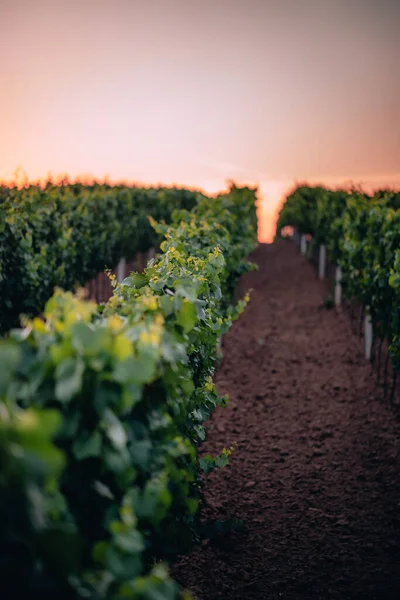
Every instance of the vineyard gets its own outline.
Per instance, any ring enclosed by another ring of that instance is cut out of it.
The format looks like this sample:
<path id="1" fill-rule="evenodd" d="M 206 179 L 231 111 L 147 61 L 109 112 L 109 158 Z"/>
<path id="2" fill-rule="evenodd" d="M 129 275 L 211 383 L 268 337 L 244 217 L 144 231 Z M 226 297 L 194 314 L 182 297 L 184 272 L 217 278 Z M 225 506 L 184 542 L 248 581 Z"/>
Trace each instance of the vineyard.
<path id="1" fill-rule="evenodd" d="M 391 399 L 393 399 L 398 374 L 400 367 L 400 193 L 387 190 L 378 191 L 372 196 L 359 192 L 340 190 L 332 191 L 319 187 L 314 188 L 304 186 L 296 189 L 287 199 L 280 213 L 276 231 L 280 231 L 286 226 L 292 226 L 298 234 L 311 236 L 310 254 L 313 248 L 323 247 L 329 258 L 340 270 L 340 285 L 348 302 L 361 305 L 361 319 L 366 315 L 373 328 L 373 347 L 366 355 L 373 360 L 377 360 L 378 375 L 380 377 L 382 345 L 386 345 L 388 350 L 385 368 L 385 389 L 387 381 L 388 360 L 390 359 L 393 371 Z"/>
<path id="2" fill-rule="evenodd" d="M 0 581 L 7 598 L 148 600 L 367 599 L 396 600 L 400 595 L 399 422 L 396 416 L 396 377 L 400 367 L 400 195 L 389 191 L 370 196 L 361 192 L 301 186 L 289 194 L 281 210 L 274 244 L 257 244 L 256 189 L 235 186 L 214 197 L 184 189 L 72 184 L 0 188 L 0 419 Z M 371 369 L 350 326 L 345 306 L 358 308 L 360 321 L 372 326 Z M 320 279 L 331 269 L 337 277 L 319 282 L 313 266 L 302 254 L 319 259 Z M 108 288 L 94 294 L 91 285 L 106 268 Z M 124 278 L 118 268 L 122 264 L 139 267 Z M 334 307 L 339 287 L 341 306 Z"/>
<path id="3" fill-rule="evenodd" d="M 27 312 L 39 311 L 50 286 L 84 282 L 104 261 L 113 261 L 161 241 L 159 253 L 141 273 L 134 273 L 117 286 L 110 300 L 101 306 L 59 289 L 45 304 L 43 316 L 26 320 L 24 329 L 13 329 L 0 346 L 2 369 L 0 391 L 2 399 L 1 424 L 1 582 L 19 598 L 29 591 L 43 597 L 177 598 L 179 589 L 159 562 L 187 549 L 196 537 L 196 516 L 200 495 L 200 471 L 228 463 L 229 451 L 221 446 L 219 455 L 198 463 L 196 447 L 206 437 L 203 423 L 223 398 L 219 399 L 212 381 L 218 340 L 245 307 L 245 300 L 230 306 L 239 276 L 251 267 L 244 261 L 256 244 L 255 190 L 232 188 L 227 194 L 211 199 L 184 192 L 155 195 L 160 204 L 152 214 L 168 217 L 158 224 L 150 214 L 151 227 L 142 227 L 143 213 L 129 200 L 141 191 L 113 190 L 102 196 L 102 190 L 75 190 L 26 191 L 17 200 L 8 192 L 2 203 L 6 214 L 2 255 L 3 286 L 11 292 L 4 299 L 13 321 L 16 309 L 11 297 L 19 281 L 20 308 Z M 6 278 L 15 259 L 20 280 Z M 35 291 L 42 280 L 45 290 L 38 296 Z M 9 247 L 10 236 L 17 247 L 15 254 Z"/>
<path id="4" fill-rule="evenodd" d="M 0 331 L 16 325 L 21 314 L 31 315 L 40 312 L 56 286 L 68 290 L 78 285 L 82 286 L 107 267 L 114 268 L 120 259 L 130 260 L 139 252 L 145 252 L 157 246 L 161 238 L 150 224 L 149 215 L 157 221 L 171 222 L 172 214 L 175 209 L 192 209 L 203 194 L 182 189 L 166 188 L 148 189 L 118 185 L 97 184 L 85 185 L 79 183 L 58 185 L 48 182 L 45 186 L 33 185 L 19 189 L 15 187 L 0 187 Z"/>

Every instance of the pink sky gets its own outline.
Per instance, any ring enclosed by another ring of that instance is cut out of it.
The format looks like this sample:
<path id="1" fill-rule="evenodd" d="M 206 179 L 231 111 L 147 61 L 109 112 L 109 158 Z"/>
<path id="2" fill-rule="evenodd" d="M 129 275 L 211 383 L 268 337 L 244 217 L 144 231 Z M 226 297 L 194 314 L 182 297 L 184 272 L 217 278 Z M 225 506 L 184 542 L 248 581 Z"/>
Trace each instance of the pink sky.
<path id="1" fill-rule="evenodd" d="M 260 240 L 270 239 L 277 206 L 294 181 L 314 181 L 334 185 L 351 180 L 371 186 L 400 185 L 400 2 L 393 0 L 207 0 L 197 3 L 186 0 L 50 0 L 0 0 L 0 53 L 3 58 L 0 69 L 0 177 L 10 179 L 20 165 L 30 178 L 44 177 L 47 173 L 91 174 L 98 177 L 199 186 L 213 193 L 224 186 L 225 179 L 233 178 L 240 182 L 260 185 L 261 192 Z"/>

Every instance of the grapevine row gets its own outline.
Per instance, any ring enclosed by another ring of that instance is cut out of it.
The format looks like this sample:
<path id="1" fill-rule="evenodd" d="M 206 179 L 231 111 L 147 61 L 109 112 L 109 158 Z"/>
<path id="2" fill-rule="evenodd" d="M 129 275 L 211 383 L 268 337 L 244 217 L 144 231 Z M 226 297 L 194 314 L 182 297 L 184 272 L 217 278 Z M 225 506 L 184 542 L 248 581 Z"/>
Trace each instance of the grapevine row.
<path id="1" fill-rule="evenodd" d="M 164 562 L 189 549 L 198 536 L 198 509 L 201 496 L 201 468 L 206 471 L 227 464 L 230 450 L 221 449 L 221 456 L 198 459 L 198 447 L 205 438 L 204 422 L 225 398 L 218 398 L 212 379 L 216 362 L 217 342 L 245 306 L 247 298 L 232 306 L 233 293 L 239 276 L 252 267 L 245 259 L 256 244 L 255 189 L 232 187 L 229 192 L 214 199 L 203 198 L 192 211 L 176 210 L 169 225 L 151 222 L 158 236 L 162 237 L 161 250 L 142 273 L 133 273 L 117 286 L 109 302 L 100 306 L 58 289 L 46 305 L 43 318 L 34 317 L 23 329 L 12 330 L 7 338 L 0 342 L 0 385 L 0 581 L 15 597 L 123 599 L 144 600 L 187 598 L 169 574 Z"/>
<path id="2" fill-rule="evenodd" d="M 170 223 L 172 211 L 179 208 L 192 209 L 203 195 L 197 192 L 173 188 L 147 189 L 120 185 L 96 184 L 91 185 L 75 184 L 54 185 L 50 183 L 44 186 L 32 185 L 21 188 L 0 186 L 0 333 L 16 325 L 20 314 L 38 315 L 56 286 L 69 290 L 85 283 L 107 267 L 113 268 L 121 258 L 131 259 L 137 252 L 144 252 L 157 245 L 159 238 L 149 223 L 148 216 Z"/>
<path id="3" fill-rule="evenodd" d="M 372 196 L 357 190 L 330 190 L 320 187 L 299 186 L 287 198 L 280 212 L 277 225 L 278 234 L 287 226 L 293 227 L 301 234 L 310 234 L 314 245 L 325 245 L 330 260 L 341 268 L 343 292 L 349 301 L 355 301 L 362 305 L 372 321 L 374 334 L 379 340 L 386 340 L 395 375 L 400 369 L 400 193 L 389 190 L 379 190 Z"/>

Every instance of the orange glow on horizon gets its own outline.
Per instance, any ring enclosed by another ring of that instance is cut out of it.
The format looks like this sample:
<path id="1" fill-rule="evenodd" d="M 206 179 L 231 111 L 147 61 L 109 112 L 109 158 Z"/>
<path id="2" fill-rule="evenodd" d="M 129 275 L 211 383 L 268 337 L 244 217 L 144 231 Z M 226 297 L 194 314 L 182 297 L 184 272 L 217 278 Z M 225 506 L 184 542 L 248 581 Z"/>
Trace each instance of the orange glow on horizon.
<path id="1" fill-rule="evenodd" d="M 2 0 L 2 19 L 0 81 L 5 92 L 0 97 L 0 179 L 11 180 L 16 166 L 22 164 L 30 180 L 43 181 L 43 173 L 94 173 L 96 179 L 128 183 L 150 186 L 163 182 L 214 194 L 225 188 L 227 179 L 259 187 L 259 241 L 272 241 L 279 204 L 296 181 L 321 182 L 328 187 L 352 180 L 368 188 L 400 184 L 400 81 L 398 74 L 400 3 L 393 0 L 373 0 L 364 3 L 341 0 L 330 2 L 280 0 L 204 0 L 198 4 L 180 0 L 145 2 L 98 0 L 55 2 L 48 0 Z M 91 181 L 92 175 L 81 175 L 81 181 Z"/>

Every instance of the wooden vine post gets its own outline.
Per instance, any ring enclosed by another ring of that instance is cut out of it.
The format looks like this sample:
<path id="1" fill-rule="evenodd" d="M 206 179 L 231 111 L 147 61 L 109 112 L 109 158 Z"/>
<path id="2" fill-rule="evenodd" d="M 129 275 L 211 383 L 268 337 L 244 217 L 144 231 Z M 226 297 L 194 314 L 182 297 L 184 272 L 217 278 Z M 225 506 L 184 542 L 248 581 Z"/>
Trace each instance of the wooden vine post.
<path id="1" fill-rule="evenodd" d="M 318 268 L 319 279 L 322 280 L 325 278 L 326 264 L 326 248 L 324 244 L 321 244 L 319 248 L 319 270 Z"/>

